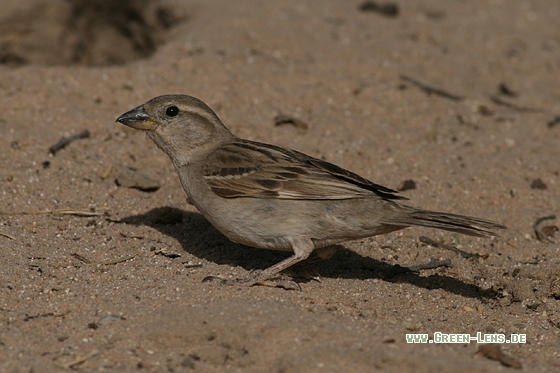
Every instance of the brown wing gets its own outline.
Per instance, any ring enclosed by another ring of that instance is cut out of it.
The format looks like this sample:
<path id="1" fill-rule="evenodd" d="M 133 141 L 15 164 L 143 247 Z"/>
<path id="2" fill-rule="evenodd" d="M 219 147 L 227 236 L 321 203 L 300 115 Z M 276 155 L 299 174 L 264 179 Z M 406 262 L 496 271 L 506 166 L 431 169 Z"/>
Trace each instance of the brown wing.
<path id="1" fill-rule="evenodd" d="M 221 197 L 230 198 L 242 197 L 296 199 L 306 200 L 313 199 L 342 199 L 371 197 L 375 195 L 388 199 L 406 199 L 395 195 L 396 191 L 376 184 L 353 173 L 335 165 L 306 155 L 296 151 L 283 149 L 272 145 L 246 141 L 239 141 L 221 147 L 212 153 L 206 161 L 207 166 L 203 170 L 205 180 L 212 190 Z"/>

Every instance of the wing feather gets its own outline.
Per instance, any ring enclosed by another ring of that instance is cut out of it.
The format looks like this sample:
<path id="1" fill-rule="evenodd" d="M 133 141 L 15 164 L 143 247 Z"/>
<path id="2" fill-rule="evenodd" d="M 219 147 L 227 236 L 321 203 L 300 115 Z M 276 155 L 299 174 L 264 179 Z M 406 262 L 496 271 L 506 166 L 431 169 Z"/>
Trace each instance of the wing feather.
<path id="1" fill-rule="evenodd" d="M 366 198 L 376 196 L 388 199 L 406 199 L 396 195 L 396 191 L 374 183 L 358 175 L 328 162 L 317 159 L 296 151 L 283 149 L 272 145 L 242 140 L 225 145 L 214 151 L 206 160 L 203 175 L 209 187 L 218 195 L 225 198 L 235 198 L 242 197 L 296 199 L 305 200 Z"/>

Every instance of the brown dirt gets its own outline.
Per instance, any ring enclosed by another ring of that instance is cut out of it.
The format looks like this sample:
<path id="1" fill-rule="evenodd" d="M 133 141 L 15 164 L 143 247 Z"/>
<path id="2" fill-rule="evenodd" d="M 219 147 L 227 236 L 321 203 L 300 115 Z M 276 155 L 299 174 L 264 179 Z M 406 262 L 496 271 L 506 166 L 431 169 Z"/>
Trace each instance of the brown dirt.
<path id="1" fill-rule="evenodd" d="M 0 129 L 0 191 L 0 370 L 8 372 L 106 371 L 295 372 L 493 372 L 514 369 L 490 358 L 501 355 L 493 350 L 477 353 L 477 343 L 406 344 L 406 333 L 526 333 L 527 344 L 503 344 L 501 349 L 527 372 L 559 371 L 560 296 L 559 235 L 539 242 L 532 227 L 537 218 L 560 213 L 560 125 L 553 119 L 560 114 L 560 7 L 557 1 L 399 1 L 397 17 L 359 10 L 360 1 L 184 1 L 117 2 L 122 8 L 89 7 L 87 11 L 70 12 L 87 1 L 9 1 L 0 9 Z M 286 254 L 241 247 L 221 236 L 186 201 L 171 163 L 144 135 L 113 122 L 118 115 L 153 97 L 165 93 L 186 93 L 206 101 L 236 135 L 303 151 L 328 160 L 394 189 L 410 178 L 418 187 L 402 192 L 414 206 L 483 217 L 502 222 L 510 228 L 499 238 L 486 240 L 415 228 L 348 244 L 330 260 L 290 271 L 301 282 L 302 292 L 262 287 L 229 287 L 200 281 L 210 275 L 238 277 L 281 260 Z M 116 169 L 133 168 L 158 182 L 161 188 L 150 192 L 115 185 Z M 467 259 L 455 252 L 419 243 L 422 235 L 482 256 Z M 399 268 L 431 261 L 449 259 L 453 266 L 408 273 Z M 49 156 L 49 146 L 87 128 L 92 133 Z M 278 113 L 305 121 L 309 128 L 273 124 Z M 425 91 L 404 76 L 457 96 L 460 100 Z M 552 234 L 559 221 L 553 218 L 538 225 Z"/>

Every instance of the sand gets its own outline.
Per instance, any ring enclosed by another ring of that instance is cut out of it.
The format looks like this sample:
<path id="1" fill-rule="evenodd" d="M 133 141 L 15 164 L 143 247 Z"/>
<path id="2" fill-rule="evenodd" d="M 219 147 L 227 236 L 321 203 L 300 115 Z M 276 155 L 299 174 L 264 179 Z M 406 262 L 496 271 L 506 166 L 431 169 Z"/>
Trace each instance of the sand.
<path id="1" fill-rule="evenodd" d="M 542 220 L 536 227 L 544 236 L 538 239 L 534 225 L 539 218 L 560 213 L 560 4 L 556 1 L 397 1 L 398 14 L 360 10 L 360 1 L 156 1 L 134 2 L 9 0 L 0 11 L 0 249 L 0 372 L 375 372 L 498 372 L 519 369 L 534 372 L 560 371 L 560 272 L 558 219 Z M 237 136 L 295 149 L 332 162 L 391 188 L 400 188 L 407 179 L 417 187 L 400 192 L 412 206 L 488 218 L 509 226 L 498 238 L 484 239 L 416 228 L 344 244 L 332 259 L 287 271 L 303 287 L 301 292 L 265 287 L 226 286 L 201 280 L 210 275 L 236 279 L 280 261 L 288 254 L 242 247 L 222 236 L 188 203 L 169 159 L 143 134 L 114 122 L 119 115 L 159 94 L 186 93 L 206 101 Z M 435 332 L 450 334 L 526 336 L 526 343 L 501 343 L 500 353 L 478 342 L 407 344 L 406 334 L 421 333 L 433 338 Z M 52 144 L 86 130 L 90 133 L 49 154 Z M 118 181 L 127 168 L 145 177 L 137 185 Z M 298 119 L 301 125 L 275 125 L 274 118 L 281 113 Z M 435 259 L 437 268 L 416 270 Z M 153 187 L 140 190 L 147 177 Z"/>

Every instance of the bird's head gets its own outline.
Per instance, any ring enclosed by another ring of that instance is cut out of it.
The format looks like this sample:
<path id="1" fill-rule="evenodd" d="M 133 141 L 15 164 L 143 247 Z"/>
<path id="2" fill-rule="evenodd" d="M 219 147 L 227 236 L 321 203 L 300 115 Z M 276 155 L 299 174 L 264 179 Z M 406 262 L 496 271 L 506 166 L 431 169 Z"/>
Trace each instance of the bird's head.
<path id="1" fill-rule="evenodd" d="M 207 148 L 220 144 L 234 135 L 224 126 L 216 114 L 203 102 L 193 97 L 185 95 L 164 95 L 152 99 L 144 104 L 125 113 L 118 117 L 117 121 L 130 127 L 144 131 L 149 135 L 159 148 L 169 155 L 176 166 L 188 163 L 198 153 L 203 154 Z"/>

